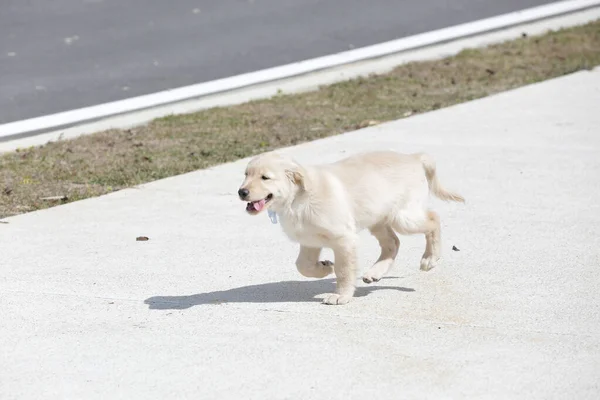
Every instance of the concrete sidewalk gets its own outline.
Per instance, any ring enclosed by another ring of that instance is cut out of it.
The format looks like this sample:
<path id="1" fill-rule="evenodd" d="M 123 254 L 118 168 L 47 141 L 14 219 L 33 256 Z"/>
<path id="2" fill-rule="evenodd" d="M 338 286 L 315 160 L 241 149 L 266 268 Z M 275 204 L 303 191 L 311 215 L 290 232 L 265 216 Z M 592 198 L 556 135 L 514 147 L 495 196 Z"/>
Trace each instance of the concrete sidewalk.
<path id="1" fill-rule="evenodd" d="M 287 149 L 301 162 L 328 162 L 365 149 L 394 149 L 405 152 L 427 151 L 436 158 L 442 183 L 467 197 L 467 206 L 434 202 L 442 217 L 444 261 L 429 274 L 418 271 L 425 240 L 420 236 L 403 238 L 400 256 L 389 277 L 374 285 L 359 284 L 356 299 L 346 306 L 323 306 L 318 298 L 334 289 L 333 279 L 313 280 L 302 278 L 293 267 L 297 249 L 266 216 L 248 217 L 236 195 L 246 160 L 153 183 L 98 198 L 10 218 L 0 229 L 0 399 L 423 399 L 596 399 L 600 397 L 600 70 L 596 69 L 461 105 Z M 359 264 L 364 271 L 379 255 L 375 240 L 364 233 Z M 140 234 L 151 238 L 146 242 L 135 242 Z"/>

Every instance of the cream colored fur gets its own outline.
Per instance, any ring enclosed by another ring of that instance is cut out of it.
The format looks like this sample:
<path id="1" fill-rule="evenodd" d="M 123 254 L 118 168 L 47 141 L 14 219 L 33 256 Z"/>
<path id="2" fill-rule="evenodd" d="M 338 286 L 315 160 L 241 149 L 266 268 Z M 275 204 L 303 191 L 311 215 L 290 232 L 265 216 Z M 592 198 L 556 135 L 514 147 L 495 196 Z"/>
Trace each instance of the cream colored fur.
<path id="1" fill-rule="evenodd" d="M 368 228 L 381 245 L 381 256 L 363 276 L 363 281 L 369 283 L 380 280 L 392 265 L 398 253 L 400 242 L 396 234 L 424 234 L 426 238 L 426 248 L 421 260 L 421 270 L 427 271 L 436 266 L 440 256 L 440 223 L 438 215 L 433 211 L 427 209 L 427 201 L 430 193 L 443 200 L 465 202 L 462 196 L 443 189 L 436 176 L 435 163 L 428 155 L 422 153 L 406 155 L 388 151 L 381 151 L 355 155 L 331 164 L 315 166 L 302 166 L 293 160 L 272 152 L 257 156 L 247 166 L 245 179 L 240 188 L 249 191 L 243 201 L 257 201 L 272 195 L 265 207 L 277 212 L 283 230 L 290 239 L 301 244 L 296 264 L 300 273 L 307 277 L 322 278 L 334 272 L 337 279 L 336 293 L 327 296 L 323 302 L 327 304 L 345 304 L 352 299 L 355 289 L 357 262 L 356 255 L 357 233 Z M 334 250 L 335 263 L 319 260 L 321 249 L 326 247 Z"/>

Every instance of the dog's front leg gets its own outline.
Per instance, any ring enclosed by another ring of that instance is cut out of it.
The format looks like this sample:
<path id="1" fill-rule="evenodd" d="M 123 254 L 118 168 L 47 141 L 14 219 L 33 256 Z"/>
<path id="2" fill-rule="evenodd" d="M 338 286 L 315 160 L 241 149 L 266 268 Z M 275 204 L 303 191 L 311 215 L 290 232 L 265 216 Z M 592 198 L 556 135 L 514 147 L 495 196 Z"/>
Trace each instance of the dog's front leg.
<path id="1" fill-rule="evenodd" d="M 337 281 L 336 286 L 336 293 L 327 296 L 323 301 L 326 304 L 339 305 L 348 303 L 352 299 L 355 290 L 356 270 L 356 238 L 354 236 L 344 239 L 333 248 L 335 258 L 334 269 Z"/>
<path id="2" fill-rule="evenodd" d="M 312 248 L 301 245 L 298 257 L 296 261 L 296 266 L 299 272 L 306 277 L 319 278 L 323 278 L 332 273 L 333 271 L 333 263 L 330 261 L 319 261 L 319 257 L 321 252 L 321 248 Z"/>

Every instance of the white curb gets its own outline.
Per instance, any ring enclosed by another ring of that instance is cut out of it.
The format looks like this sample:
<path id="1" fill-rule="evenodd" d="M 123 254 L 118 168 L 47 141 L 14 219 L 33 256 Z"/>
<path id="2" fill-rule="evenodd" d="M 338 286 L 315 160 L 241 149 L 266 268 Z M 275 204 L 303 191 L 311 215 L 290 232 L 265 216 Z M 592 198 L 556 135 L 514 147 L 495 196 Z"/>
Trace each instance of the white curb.
<path id="1" fill-rule="evenodd" d="M 531 34 L 541 33 L 548 30 L 576 25 L 600 18 L 600 0 L 568 0 L 425 33 L 353 50 L 227 78 L 88 107 L 0 125 L 0 152 L 13 150 L 19 147 L 41 144 L 61 138 L 68 138 L 112 128 L 125 128 L 149 122 L 153 119 L 173 114 L 191 112 L 211 107 L 239 103 L 254 99 L 269 97 L 284 89 L 287 93 L 313 89 L 321 85 L 375 72 L 382 72 L 409 60 L 437 58 L 453 54 L 465 48 L 511 39 L 525 31 Z M 391 56 L 394 60 L 382 60 Z M 392 56 L 403 55 L 399 59 Z"/>

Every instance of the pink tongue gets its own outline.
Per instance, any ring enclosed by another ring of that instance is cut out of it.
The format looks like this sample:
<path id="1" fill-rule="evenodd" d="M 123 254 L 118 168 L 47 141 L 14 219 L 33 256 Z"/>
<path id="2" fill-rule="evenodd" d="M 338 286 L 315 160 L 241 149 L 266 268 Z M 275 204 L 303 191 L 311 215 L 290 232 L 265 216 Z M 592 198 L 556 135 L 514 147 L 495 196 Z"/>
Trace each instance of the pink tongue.
<path id="1" fill-rule="evenodd" d="M 257 211 L 261 211 L 263 209 L 265 204 L 265 200 L 264 199 L 253 203 L 252 203 L 255 210 Z"/>

